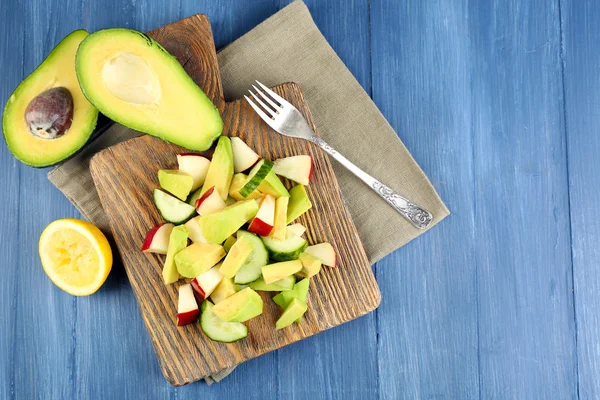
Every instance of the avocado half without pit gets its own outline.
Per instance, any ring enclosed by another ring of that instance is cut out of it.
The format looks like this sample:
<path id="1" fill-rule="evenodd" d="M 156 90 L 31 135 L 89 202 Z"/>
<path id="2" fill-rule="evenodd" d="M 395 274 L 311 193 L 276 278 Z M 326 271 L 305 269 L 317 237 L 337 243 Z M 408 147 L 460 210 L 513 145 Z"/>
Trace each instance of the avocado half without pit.
<path id="1" fill-rule="evenodd" d="M 223 123 L 218 110 L 207 96 L 194 82 L 175 58 L 153 39 L 142 33 L 127 29 L 116 28 L 98 31 L 88 36 L 80 45 L 76 57 L 76 71 L 80 86 L 87 99 L 101 112 L 113 120 L 128 127 L 160 138 L 191 150 L 202 151 L 207 150 L 221 133 L 223 128 Z"/>
<path id="2" fill-rule="evenodd" d="M 17 159 L 28 165 L 39 167 L 52 165 L 65 159 L 76 152 L 87 142 L 96 126 L 98 111 L 85 97 L 80 89 L 75 70 L 75 56 L 79 45 L 89 33 L 83 30 L 77 30 L 65 37 L 39 66 L 17 87 L 8 100 L 4 110 L 2 125 L 5 140 L 9 149 Z"/>

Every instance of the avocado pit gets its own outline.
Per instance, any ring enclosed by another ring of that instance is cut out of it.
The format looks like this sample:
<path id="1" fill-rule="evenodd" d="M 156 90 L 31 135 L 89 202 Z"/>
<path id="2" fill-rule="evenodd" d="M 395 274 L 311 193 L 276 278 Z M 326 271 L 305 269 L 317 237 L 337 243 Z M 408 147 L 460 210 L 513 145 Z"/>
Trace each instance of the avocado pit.
<path id="1" fill-rule="evenodd" d="M 66 87 L 55 87 L 44 91 L 38 95 L 30 102 L 25 111 L 25 122 L 31 134 L 42 139 L 55 139 L 65 134 L 71 126 L 73 117 L 73 98 L 71 93 Z"/>
<path id="2" fill-rule="evenodd" d="M 131 52 L 119 52 L 105 63 L 102 70 L 102 78 L 105 88 L 113 95 L 123 101 L 130 103 L 141 105 L 156 103 L 160 99 L 161 90 L 159 81 L 156 75 L 143 58 Z"/>

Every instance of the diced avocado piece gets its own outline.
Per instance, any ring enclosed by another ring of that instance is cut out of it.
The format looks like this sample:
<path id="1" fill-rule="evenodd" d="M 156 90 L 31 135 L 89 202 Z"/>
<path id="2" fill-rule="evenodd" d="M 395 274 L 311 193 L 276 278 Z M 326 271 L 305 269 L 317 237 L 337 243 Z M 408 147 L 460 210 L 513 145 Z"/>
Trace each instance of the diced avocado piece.
<path id="1" fill-rule="evenodd" d="M 214 304 L 216 304 L 236 293 L 236 289 L 232 279 L 224 277 L 211 294 L 210 297 Z"/>
<path id="2" fill-rule="evenodd" d="M 274 240 L 282 240 L 286 239 L 286 232 L 287 220 L 286 220 L 289 197 L 280 197 L 275 200 L 275 206 L 274 225 L 272 231 L 270 235 Z"/>
<path id="3" fill-rule="evenodd" d="M 262 277 L 251 283 L 250 282 L 249 287 L 257 291 L 287 291 L 293 289 L 296 279 L 294 275 L 291 275 L 267 285 Z"/>
<path id="4" fill-rule="evenodd" d="M 302 269 L 302 263 L 298 260 L 289 261 L 276 263 L 272 264 L 262 267 L 262 275 L 265 283 L 270 284 L 282 279 L 290 275 L 292 275 L 298 272 Z"/>
<path id="5" fill-rule="evenodd" d="M 205 94 L 188 75 L 178 61 L 157 42 L 143 33 L 128 29 L 118 28 L 101 30 L 89 35 L 79 46 L 75 62 L 78 81 L 85 96 L 95 107 L 112 120 L 135 130 L 149 134 L 192 150 L 205 151 L 222 132 L 223 124 L 219 111 Z"/>
<path id="6" fill-rule="evenodd" d="M 221 136 L 218 141 L 208 170 L 206 178 L 201 191 L 201 195 L 214 186 L 221 196 L 223 200 L 226 200 L 228 196 L 228 192 L 233 176 L 234 167 L 232 151 L 230 139 L 225 136 Z"/>
<path id="7" fill-rule="evenodd" d="M 259 190 L 255 190 L 246 197 L 244 197 L 240 194 L 240 190 L 245 184 L 248 179 L 248 176 L 242 173 L 236 173 L 233 177 L 229 190 L 229 196 L 234 199 L 239 201 L 243 200 L 252 199 L 257 199 L 262 197 L 264 195 Z"/>
<path id="8" fill-rule="evenodd" d="M 273 171 L 270 171 L 264 179 L 259 185 L 257 189 L 265 194 L 269 194 L 276 198 L 281 197 L 289 197 L 290 194 L 277 176 Z"/>
<path id="9" fill-rule="evenodd" d="M 286 240 L 276 240 L 269 236 L 265 237 L 260 237 L 269 253 L 270 258 L 276 261 L 288 261 L 297 259 L 301 253 L 305 250 L 308 245 L 307 241 L 301 237 L 293 235 L 287 235 Z"/>
<path id="10" fill-rule="evenodd" d="M 19 84 L 7 101 L 2 118 L 2 129 L 8 149 L 22 163 L 35 167 L 46 167 L 57 163 L 71 156 L 86 144 L 96 126 L 98 111 L 86 98 L 80 88 L 75 71 L 75 55 L 80 44 L 89 34 L 84 30 L 76 30 L 64 38 L 35 70 Z"/>
<path id="11" fill-rule="evenodd" d="M 302 270 L 297 274 L 305 278 L 309 278 L 319 273 L 321 269 L 321 264 L 322 266 L 321 260 L 314 256 L 305 252 L 299 255 L 299 260 L 302 264 Z"/>
<path id="12" fill-rule="evenodd" d="M 226 200 L 225 201 L 226 206 L 229 206 L 234 204 L 238 201 L 237 200 L 229 196 L 228 196 Z"/>
<path id="13" fill-rule="evenodd" d="M 170 170 L 160 169 L 158 172 L 159 185 L 165 190 L 183 201 L 185 201 L 191 191 L 193 184 L 193 180 L 192 176 L 184 172 L 177 170 Z"/>
<path id="14" fill-rule="evenodd" d="M 177 253 L 174 258 L 179 274 L 187 278 L 193 278 L 208 270 L 218 263 L 225 255 L 225 252 L 222 246 L 215 244 L 207 244 L 197 242 L 199 243 L 194 243 Z"/>
<path id="15" fill-rule="evenodd" d="M 263 301 L 259 294 L 250 288 L 246 288 L 219 302 L 219 303 L 214 306 L 213 310 L 216 316 L 220 319 L 227 322 L 243 322 L 262 314 L 263 308 Z"/>
<path id="16" fill-rule="evenodd" d="M 211 339 L 218 342 L 230 343 L 238 341 L 247 337 L 248 335 L 248 329 L 244 324 L 237 322 L 226 322 L 219 319 L 213 312 L 214 305 L 208 301 L 205 300 L 202 305 L 202 313 L 200 319 L 200 325 L 203 332 Z"/>
<path id="17" fill-rule="evenodd" d="M 296 298 L 293 298 L 285 309 L 281 316 L 276 322 L 276 330 L 282 329 L 290 325 L 295 321 L 300 321 L 301 318 L 307 310 L 307 304 Z"/>
<path id="18" fill-rule="evenodd" d="M 290 198 L 287 211 L 287 222 L 288 224 L 310 209 L 313 206 L 307 194 L 304 186 L 300 185 L 295 185 L 290 191 Z"/>
<path id="19" fill-rule="evenodd" d="M 224 243 L 223 246 L 226 252 L 229 252 L 234 243 L 235 243 L 237 239 L 235 236 L 231 236 L 227 238 Z"/>
<path id="20" fill-rule="evenodd" d="M 179 274 L 174 259 L 175 255 L 187 246 L 188 236 L 188 232 L 185 226 L 176 226 L 171 231 L 166 257 L 162 273 L 165 284 L 170 284 L 176 282 L 179 278 Z"/>
<path id="21" fill-rule="evenodd" d="M 243 236 L 235 242 L 228 253 L 219 271 L 225 278 L 233 278 L 248 258 L 252 252 L 254 247 L 254 242 L 246 236 Z"/>
<path id="22" fill-rule="evenodd" d="M 239 202 L 220 211 L 200 218 L 199 223 L 203 235 L 207 242 L 217 244 L 221 243 L 236 232 L 242 225 L 255 216 L 258 211 L 258 205 L 256 200 L 248 200 Z"/>
<path id="23" fill-rule="evenodd" d="M 253 251 L 244 264 L 236 274 L 234 280 L 235 284 L 245 284 L 257 280 L 261 275 L 261 267 L 268 264 L 269 258 L 268 253 L 261 239 L 256 234 L 241 230 L 237 232 L 237 239 L 245 236 L 254 243 Z"/>
<path id="24" fill-rule="evenodd" d="M 307 303 L 307 297 L 309 289 L 310 279 L 304 279 L 295 283 L 293 290 L 283 291 L 279 294 L 273 298 L 274 302 L 278 305 L 283 309 L 285 309 L 293 298 L 296 298 L 300 300 L 305 303 Z M 296 321 L 301 323 L 301 317 Z"/>

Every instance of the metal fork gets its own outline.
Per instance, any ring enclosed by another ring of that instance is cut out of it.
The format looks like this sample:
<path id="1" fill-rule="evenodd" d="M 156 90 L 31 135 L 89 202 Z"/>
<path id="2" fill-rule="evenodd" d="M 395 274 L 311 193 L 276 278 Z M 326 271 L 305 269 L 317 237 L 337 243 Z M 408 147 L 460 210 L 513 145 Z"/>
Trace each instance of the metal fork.
<path id="1" fill-rule="evenodd" d="M 249 90 L 254 101 L 247 96 L 243 96 L 259 115 L 272 129 L 285 136 L 309 140 L 319 146 L 364 182 L 381 197 L 385 200 L 398 212 L 415 226 L 420 229 L 424 229 L 429 226 L 433 218 L 432 214 L 394 191 L 390 188 L 362 170 L 338 152 L 315 134 L 301 113 L 292 105 L 260 82 L 256 81 L 263 90 L 271 96 L 269 97 L 254 85 L 252 85 L 258 95 Z M 262 107 L 256 106 L 255 101 Z"/>

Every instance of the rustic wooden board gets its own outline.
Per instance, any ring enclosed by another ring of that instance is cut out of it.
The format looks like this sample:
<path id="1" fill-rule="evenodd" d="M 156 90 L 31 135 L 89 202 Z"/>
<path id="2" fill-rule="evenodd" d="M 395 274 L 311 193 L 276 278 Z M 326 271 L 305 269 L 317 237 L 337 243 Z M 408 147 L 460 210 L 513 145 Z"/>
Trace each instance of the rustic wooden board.
<path id="1" fill-rule="evenodd" d="M 309 142 L 283 137 L 270 130 L 244 101 L 224 102 L 210 25 L 206 16 L 196 15 L 148 33 L 179 59 L 193 79 L 204 89 L 223 113 L 225 135 L 241 137 L 262 156 L 272 159 L 298 154 L 310 154 L 314 161 L 313 177 L 308 192 L 313 202 L 313 209 L 299 219 L 307 228 L 307 240 L 312 244 L 327 240 L 332 243 L 338 254 L 339 266 L 335 269 L 325 267 L 311 282 L 308 311 L 301 324 L 279 331 L 273 328 L 281 310 L 263 293 L 265 306 L 263 315 L 248 322 L 250 333 L 248 338 L 236 344 L 224 344 L 211 341 L 202 332 L 198 324 L 177 328 L 176 323 L 177 284 L 165 286 L 160 275 L 164 256 L 142 254 L 139 249 L 145 233 L 162 220 L 152 201 L 152 190 L 158 186 L 157 171 L 161 168 L 176 168 L 176 155 L 183 149 L 150 136 L 143 136 L 120 144 L 99 153 L 91 160 L 91 171 L 103 205 L 109 217 L 113 234 L 165 378 L 173 385 L 183 385 L 348 321 L 374 310 L 380 302 L 379 290 L 355 228 L 341 198 L 338 184 L 328 159 L 321 150 Z M 310 112 L 303 99 L 301 90 L 294 83 L 286 83 L 274 89 L 297 107 L 312 125 Z"/>

